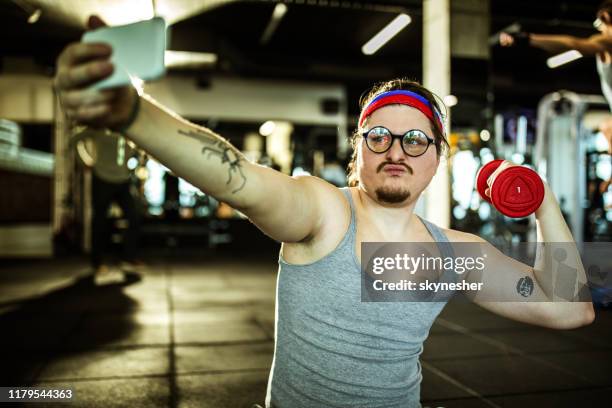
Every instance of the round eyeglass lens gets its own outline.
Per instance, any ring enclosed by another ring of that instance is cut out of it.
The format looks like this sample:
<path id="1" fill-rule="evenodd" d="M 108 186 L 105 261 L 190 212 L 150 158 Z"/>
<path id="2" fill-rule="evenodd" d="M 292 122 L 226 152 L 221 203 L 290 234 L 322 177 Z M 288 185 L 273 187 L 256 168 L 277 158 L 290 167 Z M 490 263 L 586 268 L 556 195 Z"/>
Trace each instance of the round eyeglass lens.
<path id="1" fill-rule="evenodd" d="M 387 150 L 392 141 L 392 137 L 390 133 L 387 129 L 380 127 L 375 127 L 369 131 L 367 135 L 366 142 L 368 146 L 372 151 L 377 152 L 383 152 Z"/>
<path id="2" fill-rule="evenodd" d="M 403 147 L 406 153 L 410 155 L 417 156 L 423 154 L 427 150 L 429 143 L 427 136 L 423 132 L 419 130 L 411 130 L 405 134 L 402 140 Z"/>

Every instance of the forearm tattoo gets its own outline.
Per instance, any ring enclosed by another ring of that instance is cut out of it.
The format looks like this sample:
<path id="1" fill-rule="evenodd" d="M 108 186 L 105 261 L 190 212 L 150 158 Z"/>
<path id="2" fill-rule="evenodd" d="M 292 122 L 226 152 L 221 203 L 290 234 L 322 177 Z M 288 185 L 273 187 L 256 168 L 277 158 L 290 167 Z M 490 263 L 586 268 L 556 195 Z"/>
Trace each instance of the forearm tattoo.
<path id="1" fill-rule="evenodd" d="M 534 283 L 532 278 L 528 276 L 519 279 L 517 283 L 516 289 L 519 294 L 524 297 L 529 297 L 533 292 L 534 287 Z"/>
<path id="2" fill-rule="evenodd" d="M 241 183 L 231 192 L 234 194 L 243 189 L 246 183 L 246 177 L 243 172 L 243 158 L 237 150 L 226 141 L 220 138 L 212 136 L 203 132 L 178 130 L 179 134 L 191 137 L 203 143 L 204 146 L 201 152 L 204 155 L 208 154 L 207 158 L 213 155 L 218 156 L 221 160 L 222 164 L 228 163 L 228 179 L 226 183 L 228 186 L 232 181 L 234 173 L 240 177 Z"/>

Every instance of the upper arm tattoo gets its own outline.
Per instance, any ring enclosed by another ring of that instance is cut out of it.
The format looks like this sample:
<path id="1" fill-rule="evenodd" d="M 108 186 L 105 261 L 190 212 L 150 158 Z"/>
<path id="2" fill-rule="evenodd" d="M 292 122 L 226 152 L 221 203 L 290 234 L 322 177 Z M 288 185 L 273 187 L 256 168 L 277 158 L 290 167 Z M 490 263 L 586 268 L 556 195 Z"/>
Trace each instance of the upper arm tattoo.
<path id="1" fill-rule="evenodd" d="M 534 287 L 534 283 L 533 279 L 529 276 L 525 276 L 525 277 L 519 279 L 517 283 L 516 289 L 519 294 L 524 297 L 529 297 L 533 292 Z"/>
<path id="2" fill-rule="evenodd" d="M 232 181 L 233 175 L 236 174 L 240 177 L 241 183 L 231 193 L 236 193 L 244 188 L 246 181 L 246 177 L 243 172 L 243 158 L 239 151 L 227 141 L 219 137 L 213 136 L 204 132 L 199 132 L 191 130 L 178 130 L 179 134 L 194 138 L 203 143 L 202 154 L 208 154 L 208 158 L 212 155 L 219 156 L 222 165 L 228 162 L 228 179 L 226 183 L 229 185 Z"/>

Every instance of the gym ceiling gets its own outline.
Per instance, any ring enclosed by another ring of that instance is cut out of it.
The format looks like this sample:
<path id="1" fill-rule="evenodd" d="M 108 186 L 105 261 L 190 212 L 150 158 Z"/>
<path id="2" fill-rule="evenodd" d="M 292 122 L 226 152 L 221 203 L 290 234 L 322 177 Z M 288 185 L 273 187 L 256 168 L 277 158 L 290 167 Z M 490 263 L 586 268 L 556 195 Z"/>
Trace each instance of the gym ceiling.
<path id="1" fill-rule="evenodd" d="M 236 75 L 253 78 L 283 78 L 346 83 L 352 114 L 357 110 L 356 100 L 366 87 L 376 81 L 397 76 L 422 77 L 422 2 L 418 0 L 286 0 L 287 12 L 267 41 L 261 40 L 277 2 L 269 0 L 248 1 L 214 0 L 5 0 L 0 2 L 0 21 L 2 72 L 23 71 L 23 58 L 35 58 L 30 69 L 52 74 L 55 57 L 67 43 L 79 39 L 88 15 L 97 13 L 110 24 L 119 24 L 153 16 L 153 9 L 172 24 L 170 48 L 176 50 L 215 53 L 218 58 L 217 64 L 186 72 L 198 77 L 204 85 L 211 74 Z M 545 93 L 560 89 L 571 89 L 581 93 L 600 93 L 593 60 L 585 58 L 553 70 L 546 67 L 546 55 L 537 50 L 496 49 L 491 54 L 490 61 L 459 58 L 452 58 L 452 92 L 460 99 L 453 111 L 454 124 L 470 126 L 483 126 L 487 95 L 494 96 L 496 110 L 516 106 L 534 108 Z M 592 24 L 599 0 L 491 0 L 491 34 L 515 22 L 520 22 L 526 31 L 558 33 L 587 36 L 595 33 Z M 365 56 L 361 51 L 362 45 L 400 12 L 410 14 L 412 22 L 373 56 Z M 29 24 L 27 20 L 37 10 L 41 10 L 37 23 Z"/>

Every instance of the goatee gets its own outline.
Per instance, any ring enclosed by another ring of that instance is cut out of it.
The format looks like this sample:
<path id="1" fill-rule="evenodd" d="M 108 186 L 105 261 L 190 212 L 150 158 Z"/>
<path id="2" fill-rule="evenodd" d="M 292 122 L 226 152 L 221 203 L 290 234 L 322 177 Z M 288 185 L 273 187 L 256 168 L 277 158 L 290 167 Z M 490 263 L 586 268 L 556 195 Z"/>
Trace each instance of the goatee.
<path id="1" fill-rule="evenodd" d="M 411 195 L 409 190 L 398 188 L 394 188 L 382 187 L 375 190 L 378 201 L 387 203 L 392 204 L 401 203 L 408 199 Z"/>

